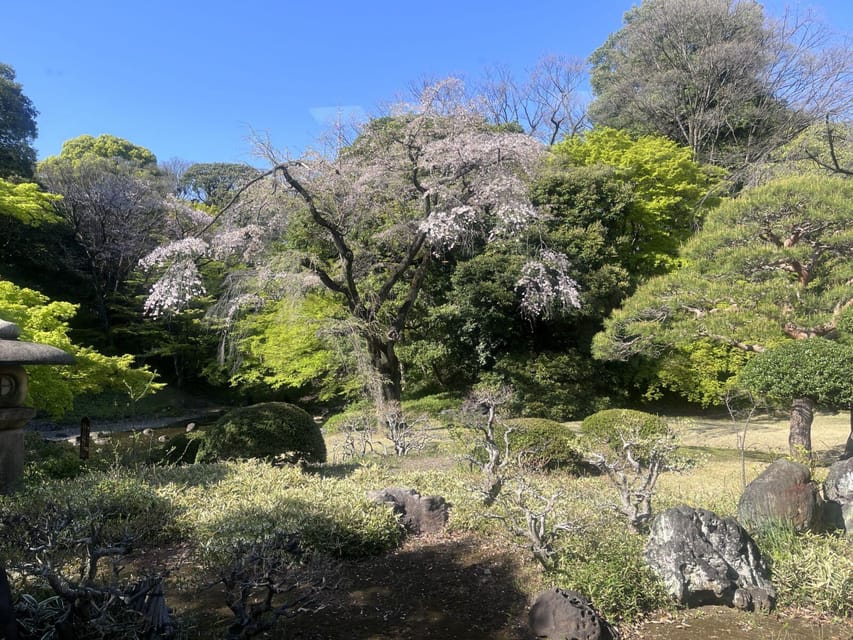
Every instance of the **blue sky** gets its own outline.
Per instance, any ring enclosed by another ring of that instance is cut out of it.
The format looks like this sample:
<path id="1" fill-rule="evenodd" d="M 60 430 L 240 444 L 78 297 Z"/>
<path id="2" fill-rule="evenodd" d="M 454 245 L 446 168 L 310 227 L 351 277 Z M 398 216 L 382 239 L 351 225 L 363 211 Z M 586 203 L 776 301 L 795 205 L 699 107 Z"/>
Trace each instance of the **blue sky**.
<path id="1" fill-rule="evenodd" d="M 161 161 L 176 158 L 197 162 L 254 162 L 248 138 L 252 130 L 268 133 L 274 145 L 297 155 L 317 140 L 324 119 L 342 109 L 360 108 L 372 114 L 420 79 L 458 75 L 474 79 L 489 65 L 506 65 L 520 74 L 543 55 L 552 53 L 585 58 L 621 25 L 622 14 L 634 4 L 631 0 L 529 0 L 525 3 L 476 0 L 361 0 L 300 0 L 189 1 L 177 0 L 33 0 L 9 2 L 4 8 L 0 60 L 14 67 L 27 95 L 39 111 L 37 149 L 41 158 L 58 153 L 63 141 L 83 134 L 114 134 L 151 149 Z M 801 4 L 815 7 L 837 30 L 853 33 L 853 0 L 816 0 Z M 770 0 L 764 4 L 770 14 L 780 14 L 785 2 Z"/>

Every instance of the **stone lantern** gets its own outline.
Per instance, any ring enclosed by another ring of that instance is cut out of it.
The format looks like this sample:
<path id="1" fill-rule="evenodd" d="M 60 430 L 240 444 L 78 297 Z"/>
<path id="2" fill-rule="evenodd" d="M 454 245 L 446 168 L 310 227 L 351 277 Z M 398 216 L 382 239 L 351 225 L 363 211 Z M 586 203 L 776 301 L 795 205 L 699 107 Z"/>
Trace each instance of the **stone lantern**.
<path id="1" fill-rule="evenodd" d="M 23 406 L 27 393 L 27 375 L 22 365 L 59 364 L 74 364 L 73 356 L 55 347 L 19 341 L 20 329 L 14 324 L 0 319 L 0 493 L 6 493 L 13 489 L 23 476 L 24 456 L 24 444 L 23 427 L 36 414 L 34 409 Z"/>

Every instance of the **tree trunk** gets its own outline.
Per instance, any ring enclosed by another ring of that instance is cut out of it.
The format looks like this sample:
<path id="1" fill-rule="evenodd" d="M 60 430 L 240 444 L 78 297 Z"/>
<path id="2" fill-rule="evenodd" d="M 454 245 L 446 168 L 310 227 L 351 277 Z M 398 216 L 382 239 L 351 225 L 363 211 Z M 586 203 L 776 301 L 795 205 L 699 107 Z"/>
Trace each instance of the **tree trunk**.
<path id="1" fill-rule="evenodd" d="M 371 384 L 377 411 L 380 419 L 392 433 L 405 424 L 402 414 L 401 402 L 402 388 L 402 375 L 401 366 L 395 351 L 395 342 L 389 338 L 370 336 L 367 341 L 373 377 Z"/>
<path id="2" fill-rule="evenodd" d="M 811 428 L 813 420 L 814 402 L 811 398 L 798 398 L 793 400 L 791 409 L 789 435 L 789 448 L 792 456 L 797 457 L 804 454 L 810 457 L 811 453 Z"/>
<path id="3" fill-rule="evenodd" d="M 853 403 L 848 405 L 849 415 L 850 433 L 846 442 L 844 453 L 841 459 L 847 459 L 853 457 Z"/>

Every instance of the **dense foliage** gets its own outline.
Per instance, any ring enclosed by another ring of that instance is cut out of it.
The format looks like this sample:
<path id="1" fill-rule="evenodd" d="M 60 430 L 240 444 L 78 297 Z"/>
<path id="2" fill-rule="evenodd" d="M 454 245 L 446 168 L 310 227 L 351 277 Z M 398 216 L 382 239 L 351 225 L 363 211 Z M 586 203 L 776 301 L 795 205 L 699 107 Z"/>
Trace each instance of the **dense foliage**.
<path id="1" fill-rule="evenodd" d="M 285 403 L 274 402 L 259 404 L 232 410 L 203 432 L 197 456 L 197 460 L 209 462 L 223 459 L 246 458 L 282 459 L 288 461 L 324 462 L 326 458 L 325 444 L 319 427 L 308 413 L 298 407 Z"/>
<path id="2" fill-rule="evenodd" d="M 26 179 L 32 177 L 35 168 L 36 154 L 33 144 L 37 134 L 36 117 L 38 113 L 31 101 L 23 92 L 21 83 L 16 82 L 16 73 L 12 67 L 0 61 L 0 178 L 18 177 Z"/>

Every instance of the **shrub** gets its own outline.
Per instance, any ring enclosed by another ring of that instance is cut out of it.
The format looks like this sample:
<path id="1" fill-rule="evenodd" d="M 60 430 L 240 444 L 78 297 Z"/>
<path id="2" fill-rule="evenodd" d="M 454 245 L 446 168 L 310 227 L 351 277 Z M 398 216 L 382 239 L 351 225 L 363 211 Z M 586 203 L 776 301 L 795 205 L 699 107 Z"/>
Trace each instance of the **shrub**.
<path id="1" fill-rule="evenodd" d="M 25 432 L 25 458 L 26 462 L 25 475 L 27 481 L 40 481 L 48 479 L 66 479 L 75 477 L 81 473 L 84 468 L 79 456 L 79 451 L 72 444 L 65 442 L 53 442 L 43 439 L 41 435 L 35 432 Z"/>
<path id="2" fill-rule="evenodd" d="M 516 418 L 503 421 L 504 428 L 512 428 L 509 438 L 512 453 L 527 452 L 522 455 L 522 463 L 535 469 L 548 470 L 561 469 L 579 474 L 586 466 L 579 448 L 578 438 L 569 428 L 558 422 L 540 418 Z"/>
<path id="3" fill-rule="evenodd" d="M 778 592 L 778 602 L 780 606 L 803 606 L 810 607 L 839 616 L 850 616 L 853 611 L 853 541 L 832 535 L 823 536 L 812 533 L 796 534 L 792 528 L 780 527 L 762 531 L 755 536 L 763 553 L 769 560 L 772 578 Z"/>
<path id="4" fill-rule="evenodd" d="M 205 436 L 203 431 L 196 431 L 189 433 L 180 433 L 170 439 L 164 446 L 160 448 L 156 455 L 156 461 L 161 464 L 192 464 L 196 462 L 201 444 Z"/>
<path id="5" fill-rule="evenodd" d="M 666 607 L 672 604 L 663 586 L 643 560 L 642 554 L 645 537 L 625 530 L 605 520 L 591 527 L 571 533 L 561 539 L 558 553 L 556 574 L 562 577 L 564 586 L 587 595 L 608 621 L 631 621 L 650 611 Z"/>
<path id="6" fill-rule="evenodd" d="M 278 402 L 270 402 L 237 409 L 226 414 L 204 432 L 196 459 L 202 463 L 231 458 L 265 458 L 270 459 L 282 456 L 288 461 L 324 462 L 326 458 L 325 443 L 319 427 L 307 412 L 290 404 Z"/>
<path id="7" fill-rule="evenodd" d="M 665 420 L 655 415 L 633 410 L 614 409 L 599 412 L 588 417 L 582 422 L 582 431 L 592 450 L 591 459 L 609 478 L 620 495 L 619 510 L 628 518 L 629 524 L 636 532 L 645 528 L 651 517 L 651 501 L 659 475 L 662 471 L 676 469 L 684 466 L 674 458 L 677 445 L 675 432 Z"/>
<path id="8" fill-rule="evenodd" d="M 403 533 L 396 516 L 387 506 L 375 503 L 366 497 L 366 485 L 347 479 L 323 478 L 294 466 L 271 467 L 256 460 L 224 463 L 221 470 L 228 473 L 213 484 L 187 487 L 176 493 L 175 500 L 186 509 L 180 520 L 200 550 L 205 564 L 223 566 L 234 561 L 235 550 L 257 543 L 274 539 L 285 533 L 298 535 L 301 549 L 310 553 L 317 552 L 338 557 L 361 557 L 385 552 L 399 545 Z M 168 470 L 176 482 L 183 483 L 182 469 Z"/>

